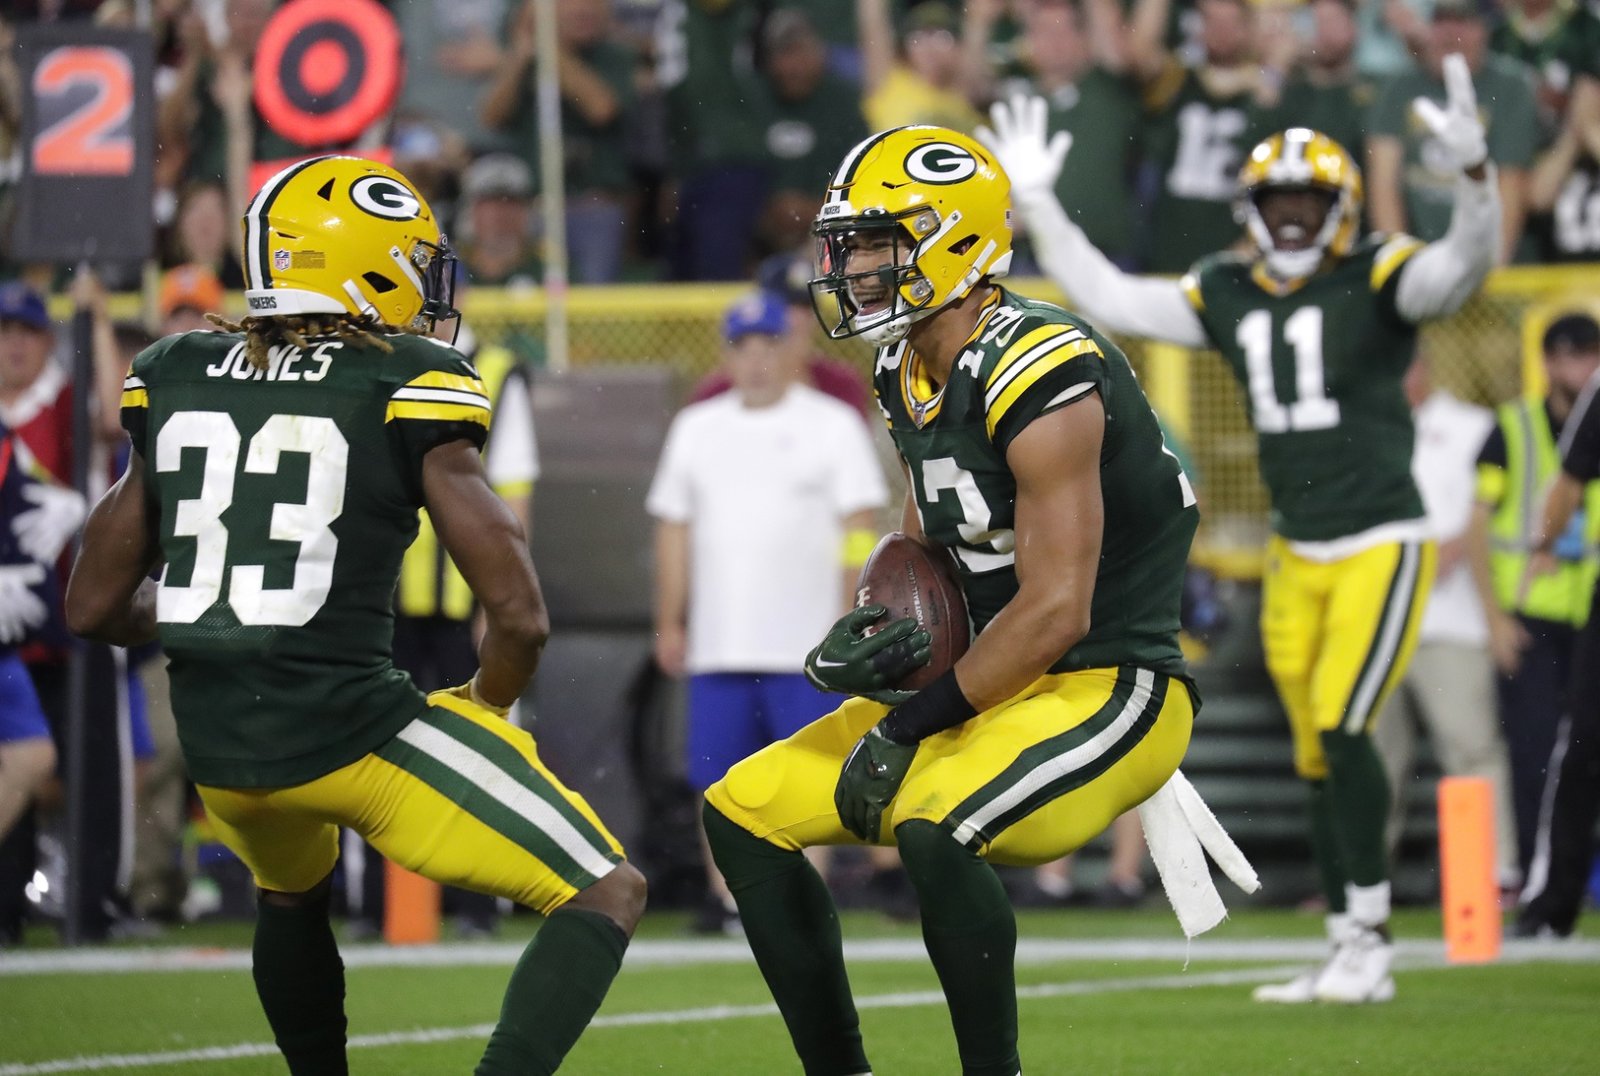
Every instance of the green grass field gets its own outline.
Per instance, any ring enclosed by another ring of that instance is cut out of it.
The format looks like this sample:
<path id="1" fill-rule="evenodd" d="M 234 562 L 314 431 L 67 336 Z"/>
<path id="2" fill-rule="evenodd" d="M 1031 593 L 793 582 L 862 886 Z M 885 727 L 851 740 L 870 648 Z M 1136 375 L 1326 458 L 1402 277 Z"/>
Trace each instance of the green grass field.
<path id="1" fill-rule="evenodd" d="M 1357 1008 L 1263 1007 L 1249 1001 L 1250 987 L 1301 964 L 1319 947 L 1320 919 L 1288 912 L 1244 911 L 1188 950 L 1169 914 L 1144 912 L 1023 912 L 1019 917 L 1019 984 L 1023 1055 L 1029 1075 L 1062 1073 L 1537 1073 L 1541 1076 L 1600 1072 L 1600 940 L 1511 945 L 1498 965 L 1446 967 L 1435 913 L 1406 912 L 1394 922 L 1402 943 L 1398 999 L 1388 1005 Z M 246 971 L 248 927 L 219 923 L 177 931 L 160 947 L 67 952 L 37 947 L 0 955 L 0 1076 L 105 1071 L 202 1076 L 283 1073 Z M 599 1018 L 573 1052 L 562 1072 L 614 1076 L 647 1073 L 798 1074 L 783 1027 L 741 941 L 690 941 L 679 916 L 650 916 Z M 533 928 L 519 919 L 496 944 L 401 950 L 369 945 L 347 947 L 352 1073 L 424 1075 L 471 1072 L 522 938 Z M 845 918 L 852 978 L 877 1076 L 919 1076 L 960 1071 L 936 980 L 913 929 L 858 912 Z"/>

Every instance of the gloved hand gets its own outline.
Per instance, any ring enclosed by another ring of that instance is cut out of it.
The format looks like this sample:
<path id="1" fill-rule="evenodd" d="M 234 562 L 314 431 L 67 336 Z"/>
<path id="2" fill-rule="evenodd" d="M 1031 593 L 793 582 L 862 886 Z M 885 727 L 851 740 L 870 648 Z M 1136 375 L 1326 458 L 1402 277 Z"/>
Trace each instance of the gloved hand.
<path id="1" fill-rule="evenodd" d="M 19 512 L 13 519 L 11 525 L 19 547 L 25 555 L 41 564 L 52 564 L 86 517 L 86 504 L 84 498 L 74 490 L 41 482 L 27 484 L 21 491 L 22 498 L 39 507 Z"/>
<path id="2" fill-rule="evenodd" d="M 1007 102 L 994 102 L 990 112 L 993 128 L 979 126 L 975 135 L 991 149 L 1010 180 L 1014 198 L 1024 201 L 1031 197 L 1054 194 L 1054 188 L 1072 143 L 1072 134 L 1061 130 L 1046 140 L 1048 107 L 1043 97 L 1016 94 Z"/>
<path id="3" fill-rule="evenodd" d="M 910 697 L 914 692 L 896 690 L 891 687 L 913 670 L 927 663 L 931 656 L 931 635 L 917 627 L 917 620 L 908 617 L 893 621 L 871 635 L 865 634 L 865 629 L 888 614 L 883 605 L 865 605 L 849 611 L 831 628 L 822 641 L 806 658 L 804 672 L 808 679 L 821 690 L 864 697 L 889 705 L 894 705 Z"/>
<path id="4" fill-rule="evenodd" d="M 918 745 L 897 743 L 887 738 L 875 725 L 859 741 L 845 761 L 835 788 L 834 801 L 841 820 L 846 829 L 865 841 L 877 842 L 884 810 L 897 793 L 913 761 Z"/>
<path id="5" fill-rule="evenodd" d="M 1459 169 L 1469 171 L 1485 163 L 1488 153 L 1484 126 L 1479 116 L 1477 102 L 1469 68 L 1464 57 L 1457 52 L 1443 57 L 1442 72 L 1448 98 L 1443 108 L 1426 97 L 1414 98 L 1413 108 Z"/>
<path id="6" fill-rule="evenodd" d="M 30 588 L 43 582 L 46 577 L 46 569 L 38 564 L 0 565 L 0 644 L 14 644 L 20 642 L 32 628 L 39 626 L 48 618 L 48 606 Z"/>
<path id="7" fill-rule="evenodd" d="M 477 676 L 475 675 L 468 683 L 449 688 L 443 689 L 442 693 L 467 701 L 474 705 L 500 717 L 504 717 L 512 710 L 512 705 L 500 706 L 491 703 L 484 699 L 478 691 Z"/>

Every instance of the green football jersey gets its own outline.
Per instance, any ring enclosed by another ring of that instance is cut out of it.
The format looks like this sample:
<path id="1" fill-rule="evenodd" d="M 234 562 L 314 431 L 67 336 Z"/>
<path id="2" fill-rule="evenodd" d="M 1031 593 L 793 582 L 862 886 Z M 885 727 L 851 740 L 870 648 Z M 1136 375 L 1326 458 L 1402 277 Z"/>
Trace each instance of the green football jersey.
<path id="1" fill-rule="evenodd" d="M 170 666 L 173 711 L 192 778 L 203 785 L 271 788 L 305 782 L 354 761 L 384 742 L 425 709 L 424 695 L 391 663 L 392 607 L 401 558 L 416 533 L 423 457 L 433 446 L 460 438 L 482 447 L 489 422 L 489 400 L 472 366 L 454 350 L 418 336 L 389 335 L 393 353 L 332 337 L 273 349 L 269 371 L 249 366 L 242 335 L 192 331 L 161 341 L 137 357 L 124 387 L 121 418 L 140 457 L 165 564 L 158 589 L 157 621 Z"/>
<path id="2" fill-rule="evenodd" d="M 1198 71 L 1175 62 L 1144 92 L 1147 117 L 1145 157 L 1161 171 L 1161 186 L 1155 202 L 1151 234 L 1155 237 L 1147 261 L 1152 272 L 1178 274 L 1207 252 L 1227 247 L 1240 240 L 1242 229 L 1232 214 L 1238 171 L 1252 147 L 1252 95 L 1248 90 L 1223 97 L 1212 95 Z"/>
<path id="3" fill-rule="evenodd" d="M 1273 531 L 1291 540 L 1329 542 L 1385 523 L 1422 518 L 1424 511 L 1411 471 L 1414 424 L 1400 384 L 1414 354 L 1417 329 L 1395 309 L 1400 267 L 1422 246 L 1414 237 L 1366 237 L 1348 256 L 1283 294 L 1250 257 L 1224 253 L 1201 260 L 1182 280 L 1184 290 L 1210 337 L 1243 387 L 1249 413 L 1258 437 L 1260 468 L 1271 498 Z"/>
<path id="4" fill-rule="evenodd" d="M 1099 394 L 1106 413 L 1101 475 L 1104 516 L 1101 556 L 1092 600 L 1090 632 L 1050 668 L 1054 672 L 1132 664 L 1183 677 L 1187 673 L 1178 642 L 1180 600 L 1188 553 L 1199 520 L 1193 492 L 1175 457 L 1166 448 L 1155 416 L 1122 352 L 1084 322 L 1058 307 L 997 288 L 944 386 L 934 389 L 919 358 L 906 341 L 878 350 L 874 386 L 897 448 L 908 467 L 924 535 L 952 551 L 974 630 L 980 632 L 1018 591 L 1014 530 L 1016 483 L 1005 457 L 1009 444 L 1030 421 L 1092 392 Z"/>

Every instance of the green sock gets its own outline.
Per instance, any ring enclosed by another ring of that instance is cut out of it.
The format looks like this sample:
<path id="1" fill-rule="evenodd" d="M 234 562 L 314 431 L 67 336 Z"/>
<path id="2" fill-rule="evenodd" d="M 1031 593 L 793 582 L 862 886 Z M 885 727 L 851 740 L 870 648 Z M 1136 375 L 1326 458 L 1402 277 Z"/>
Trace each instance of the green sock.
<path id="1" fill-rule="evenodd" d="M 622 929 L 608 917 L 595 911 L 567 906 L 551 914 L 520 957 L 506 989 L 500 1017 L 476 1071 L 476 1076 L 542 1076 L 554 1072 L 592 1019 L 620 968 L 629 939 Z"/>
<path id="2" fill-rule="evenodd" d="M 320 896 L 291 907 L 260 900 L 253 947 L 252 970 L 257 992 L 277 1044 L 294 1076 L 344 1076 L 348 1072 L 345 1049 L 344 968 L 328 917 L 329 895 L 325 889 Z"/>
<path id="3" fill-rule="evenodd" d="M 894 832 L 905 867 L 918 893 L 925 943 L 946 996 L 965 1076 L 1016 1076 L 1020 1069 L 1014 964 L 1017 935 L 1014 914 L 1004 887 L 994 870 L 974 852 L 957 843 L 946 830 L 932 822 L 917 820 L 901 824 Z"/>
<path id="4" fill-rule="evenodd" d="M 785 1021 L 806 1076 L 852 1076 L 870 1071 L 845 969 L 838 916 L 825 883 L 801 853 L 785 850 L 754 836 L 707 804 L 703 812 L 705 831 L 714 859 L 738 904 L 742 925 L 758 964 Z"/>
<path id="5" fill-rule="evenodd" d="M 1347 877 L 1341 855 L 1335 801 L 1325 779 L 1308 781 L 1311 840 L 1319 881 L 1330 913 L 1343 914 L 1346 910 L 1346 887 Z"/>
<path id="6" fill-rule="evenodd" d="M 1327 732 L 1321 738 L 1329 769 L 1328 784 L 1334 801 L 1341 857 L 1350 882 L 1358 886 L 1370 886 L 1386 881 L 1388 874 L 1385 828 L 1389 809 L 1390 791 L 1383 765 L 1368 735 Z"/>

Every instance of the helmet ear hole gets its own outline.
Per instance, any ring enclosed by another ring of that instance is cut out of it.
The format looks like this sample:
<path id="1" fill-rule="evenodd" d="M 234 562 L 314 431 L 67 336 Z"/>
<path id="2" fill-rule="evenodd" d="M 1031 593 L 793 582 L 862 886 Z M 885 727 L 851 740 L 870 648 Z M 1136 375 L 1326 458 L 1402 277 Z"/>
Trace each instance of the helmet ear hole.
<path id="1" fill-rule="evenodd" d="M 958 255 L 964 254 L 976 244 L 978 238 L 976 234 L 969 234 L 950 245 L 949 249 L 951 253 Z"/>
<path id="2" fill-rule="evenodd" d="M 381 295 L 396 289 L 398 285 L 387 277 L 375 272 L 370 271 L 363 274 L 363 279 L 373 290 L 376 294 Z"/>

